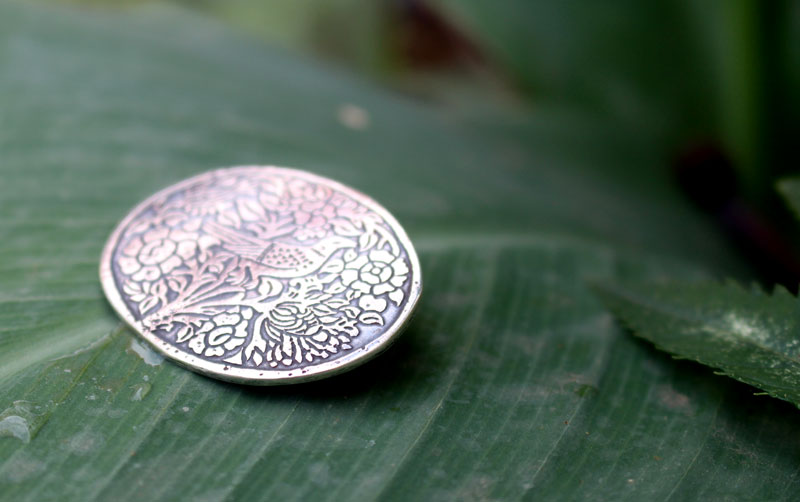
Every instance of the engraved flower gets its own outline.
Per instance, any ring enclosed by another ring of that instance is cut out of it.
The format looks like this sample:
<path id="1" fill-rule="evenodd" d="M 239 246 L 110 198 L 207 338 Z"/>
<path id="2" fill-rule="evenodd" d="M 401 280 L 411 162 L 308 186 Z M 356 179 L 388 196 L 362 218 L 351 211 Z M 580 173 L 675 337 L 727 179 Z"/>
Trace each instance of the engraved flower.
<path id="1" fill-rule="evenodd" d="M 163 227 L 153 229 L 147 232 L 142 236 L 134 238 L 122 251 L 122 255 L 118 261 L 122 272 L 127 275 L 131 275 L 134 281 L 152 281 L 182 265 L 184 261 L 194 256 L 198 248 L 204 250 L 213 245 L 218 243 L 217 239 L 207 235 L 202 236 L 197 232 L 190 232 L 178 229 L 171 229 Z"/>
<path id="2" fill-rule="evenodd" d="M 307 201 L 300 204 L 294 212 L 295 223 L 299 228 L 295 233 L 295 237 L 301 241 L 324 238 L 328 233 L 329 222 L 331 218 L 336 217 L 335 208 L 324 201 Z"/>
<path id="3" fill-rule="evenodd" d="M 329 204 L 332 190 L 328 187 L 299 179 L 293 179 L 286 184 L 284 196 L 278 205 L 270 204 L 275 209 L 290 215 L 298 229 L 293 236 L 301 241 L 324 238 L 327 234 L 330 220 L 336 216 L 335 207 Z M 262 204 L 266 203 L 262 199 Z"/>
<path id="4" fill-rule="evenodd" d="M 332 189 L 324 185 L 310 182 L 303 179 L 294 178 L 287 181 L 286 186 L 287 195 L 292 198 L 290 199 L 309 202 L 322 201 L 326 201 L 331 197 Z"/>
<path id="5" fill-rule="evenodd" d="M 402 301 L 404 295 L 400 287 L 406 282 L 409 270 L 404 260 L 400 257 L 396 257 L 386 250 L 371 250 L 367 255 L 356 255 L 355 251 L 350 250 L 344 255 L 345 265 L 341 275 L 342 284 L 364 294 L 359 304 L 363 309 L 383 311 L 387 301 L 374 297 L 388 293 L 389 298 L 397 305 Z"/>
<path id="6" fill-rule="evenodd" d="M 352 338 L 359 335 L 356 325 L 356 317 L 360 311 L 343 300 L 336 300 L 318 291 L 314 294 L 300 296 L 294 301 L 281 303 L 269 311 L 268 321 L 265 326 L 269 341 L 269 349 L 265 352 L 266 360 L 270 366 L 275 367 L 279 364 L 286 366 L 304 361 L 311 362 L 316 358 L 325 358 L 342 350 L 353 348 L 350 344 Z"/>
<path id="7" fill-rule="evenodd" d="M 333 298 L 331 294 L 322 291 L 322 285 L 319 280 L 313 277 L 306 277 L 290 281 L 289 291 L 285 297 L 290 301 L 285 301 L 270 309 L 268 316 L 268 329 L 276 338 L 280 338 L 282 333 L 294 336 L 310 337 L 317 342 L 325 342 L 331 332 L 332 327 L 340 324 L 341 319 L 348 315 L 354 318 L 359 311 L 348 304 L 345 300 Z M 340 326 L 341 330 L 350 332 L 349 328 Z M 355 332 L 350 335 L 355 336 Z"/>
<path id="8" fill-rule="evenodd" d="M 196 334 L 189 342 L 189 347 L 196 353 L 211 357 L 217 357 L 242 345 L 246 341 L 248 324 L 253 315 L 253 309 L 234 307 L 224 312 L 217 314 L 200 326 Z"/>
<path id="9" fill-rule="evenodd" d="M 310 331 L 310 325 L 315 322 L 316 317 L 307 305 L 288 302 L 290 303 L 284 303 L 272 309 L 269 313 L 269 319 L 270 325 L 292 335 L 303 335 Z"/>

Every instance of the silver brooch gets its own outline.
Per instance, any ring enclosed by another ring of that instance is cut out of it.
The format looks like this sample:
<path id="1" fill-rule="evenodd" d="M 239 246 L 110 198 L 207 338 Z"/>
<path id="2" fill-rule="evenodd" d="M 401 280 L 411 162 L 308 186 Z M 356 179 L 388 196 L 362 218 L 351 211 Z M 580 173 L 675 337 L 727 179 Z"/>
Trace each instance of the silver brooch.
<path id="1" fill-rule="evenodd" d="M 108 240 L 101 259 L 100 276 L 105 294 L 119 315 L 158 351 L 188 368 L 216 378 L 254 385 L 284 384 L 318 379 L 350 369 L 378 354 L 392 342 L 406 324 L 422 292 L 419 260 L 404 230 L 388 212 L 370 198 L 332 180 L 298 170 L 274 167 L 237 167 L 206 172 L 169 187 L 142 202 L 119 225 Z"/>

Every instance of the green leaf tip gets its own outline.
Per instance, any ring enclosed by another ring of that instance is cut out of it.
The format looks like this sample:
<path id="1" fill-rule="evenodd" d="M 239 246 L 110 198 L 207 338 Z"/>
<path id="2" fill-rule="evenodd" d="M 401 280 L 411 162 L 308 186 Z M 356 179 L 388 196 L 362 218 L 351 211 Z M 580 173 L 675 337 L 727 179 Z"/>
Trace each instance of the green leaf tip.
<path id="1" fill-rule="evenodd" d="M 771 396 L 791 402 L 800 408 L 800 301 L 784 288 L 776 288 L 772 294 L 746 289 L 728 280 L 725 284 L 713 282 L 596 285 L 593 289 L 603 302 L 634 334 L 655 344 L 657 348 L 671 353 L 676 358 L 693 360 L 715 368 L 715 374 L 723 374 L 758 388 Z"/>
<path id="2" fill-rule="evenodd" d="M 797 218 L 800 219 L 800 177 L 789 177 L 791 178 L 786 178 L 779 181 L 776 186 L 777 190 L 781 195 L 789 206 Z"/>

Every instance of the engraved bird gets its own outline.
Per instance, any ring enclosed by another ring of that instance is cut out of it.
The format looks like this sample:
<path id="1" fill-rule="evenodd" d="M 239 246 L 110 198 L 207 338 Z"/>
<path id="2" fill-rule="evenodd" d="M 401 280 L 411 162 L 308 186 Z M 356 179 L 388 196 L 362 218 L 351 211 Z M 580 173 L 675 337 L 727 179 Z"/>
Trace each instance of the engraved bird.
<path id="1" fill-rule="evenodd" d="M 217 232 L 222 234 L 224 248 L 242 257 L 253 261 L 261 265 L 259 268 L 262 273 L 277 278 L 290 278 L 301 277 L 316 272 L 337 250 L 355 247 L 355 242 L 350 239 L 338 236 L 330 236 L 322 239 L 311 245 L 299 245 L 285 242 L 271 241 L 249 236 L 227 229 L 216 228 Z"/>

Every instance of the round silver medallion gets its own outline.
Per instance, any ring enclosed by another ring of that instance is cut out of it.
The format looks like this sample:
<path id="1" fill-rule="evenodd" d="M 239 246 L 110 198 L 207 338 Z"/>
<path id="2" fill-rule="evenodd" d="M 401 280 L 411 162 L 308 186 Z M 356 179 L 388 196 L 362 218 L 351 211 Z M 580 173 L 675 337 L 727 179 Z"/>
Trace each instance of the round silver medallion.
<path id="1" fill-rule="evenodd" d="M 101 260 L 100 275 L 105 294 L 120 316 L 160 352 L 191 369 L 216 378 L 256 385 L 292 383 L 328 377 L 362 363 L 389 346 L 407 322 L 422 292 L 419 260 L 404 230 L 388 212 L 370 198 L 336 182 L 298 170 L 275 167 L 237 167 L 208 172 L 173 185 L 142 202 L 118 226 L 106 244 Z"/>

